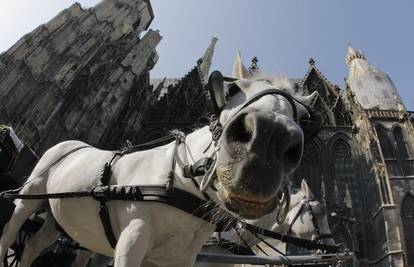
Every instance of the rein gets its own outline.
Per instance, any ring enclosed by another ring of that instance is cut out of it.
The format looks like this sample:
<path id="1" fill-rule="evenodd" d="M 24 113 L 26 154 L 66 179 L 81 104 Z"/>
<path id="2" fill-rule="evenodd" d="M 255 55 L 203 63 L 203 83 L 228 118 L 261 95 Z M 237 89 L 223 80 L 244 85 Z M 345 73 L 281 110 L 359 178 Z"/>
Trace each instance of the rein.
<path id="1" fill-rule="evenodd" d="M 243 229 L 248 231 L 256 238 L 281 255 L 287 256 L 260 236 L 264 236 L 279 240 L 299 247 L 303 247 L 311 250 L 316 249 L 326 250 L 328 252 L 335 253 L 339 252 L 340 245 L 327 245 L 319 243 L 320 240 L 329 238 L 333 238 L 333 234 L 321 234 L 318 224 L 316 220 L 317 217 L 310 204 L 310 202 L 317 201 L 314 199 L 302 199 L 301 205 L 290 224 L 286 234 L 282 234 L 249 224 L 245 222 L 240 222 L 234 229 L 238 237 L 242 242 L 244 246 L 234 243 L 235 248 L 227 248 L 229 247 L 218 242 L 218 246 L 222 247 L 234 254 L 239 255 L 246 255 L 246 249 L 252 253 L 251 255 L 255 255 L 251 249 L 249 244 L 243 238 L 238 229 Z M 311 212 L 313 225 L 317 234 L 317 238 L 314 240 L 308 240 L 291 236 L 293 226 L 304 210 L 307 209 Z M 254 245 L 265 254 L 267 255 L 258 244 Z M 226 240 L 225 244 L 231 242 Z M 238 249 L 242 252 L 237 253 Z"/>
<path id="2" fill-rule="evenodd" d="M 315 250 L 320 249 L 329 252 L 335 253 L 339 251 L 339 247 L 335 245 L 330 245 L 322 244 L 312 240 L 303 239 L 284 234 L 277 233 L 269 230 L 246 223 L 242 223 L 240 227 L 247 230 L 252 233 L 264 236 L 271 238 L 300 247 L 306 248 L 311 250 Z"/>

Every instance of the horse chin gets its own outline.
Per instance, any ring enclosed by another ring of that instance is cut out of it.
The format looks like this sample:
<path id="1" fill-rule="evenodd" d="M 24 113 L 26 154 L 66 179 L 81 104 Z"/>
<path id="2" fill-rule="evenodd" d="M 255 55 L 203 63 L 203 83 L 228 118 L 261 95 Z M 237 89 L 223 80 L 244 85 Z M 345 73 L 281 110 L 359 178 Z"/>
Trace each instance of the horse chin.
<path id="1" fill-rule="evenodd" d="M 221 184 L 218 188 L 218 195 L 221 200 L 223 205 L 225 209 L 231 212 L 244 219 L 258 219 L 273 211 L 277 206 L 277 202 L 276 198 L 266 199 L 256 199 L 251 197 L 247 197 L 239 193 L 235 193 L 228 190 L 223 186 Z"/>

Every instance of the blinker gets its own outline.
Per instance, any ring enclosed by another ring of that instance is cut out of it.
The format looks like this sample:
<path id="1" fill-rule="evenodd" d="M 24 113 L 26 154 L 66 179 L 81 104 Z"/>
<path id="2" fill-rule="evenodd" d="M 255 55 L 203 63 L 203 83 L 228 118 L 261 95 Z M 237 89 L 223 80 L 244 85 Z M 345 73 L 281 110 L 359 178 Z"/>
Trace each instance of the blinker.
<path id="1" fill-rule="evenodd" d="M 235 117 L 239 112 L 252 103 L 264 96 L 272 94 L 276 95 L 280 95 L 286 98 L 291 104 L 293 111 L 293 117 L 295 121 L 301 128 L 304 134 L 304 141 L 306 142 L 314 138 L 318 134 L 322 127 L 323 119 L 319 112 L 296 99 L 286 92 L 278 89 L 266 89 L 250 97 L 231 117 Z M 209 76 L 208 88 L 214 111 L 218 118 L 222 110 L 226 104 L 226 101 L 224 91 L 224 82 L 233 82 L 238 80 L 234 78 L 224 77 L 219 71 L 215 71 Z M 307 119 L 298 118 L 296 103 L 302 105 L 307 111 L 309 115 Z"/>
<path id="2" fill-rule="evenodd" d="M 298 124 L 301 128 L 304 134 L 304 139 L 305 143 L 308 141 L 312 140 L 320 131 L 322 127 L 323 123 L 323 117 L 320 115 L 321 114 L 312 108 L 305 106 L 309 114 L 309 118 L 307 119 L 299 119 L 297 122 Z"/>
<path id="3" fill-rule="evenodd" d="M 220 71 L 215 71 L 209 76 L 208 87 L 209 93 L 215 113 L 218 115 L 220 114 L 226 103 L 225 99 L 224 90 L 224 78 Z"/>

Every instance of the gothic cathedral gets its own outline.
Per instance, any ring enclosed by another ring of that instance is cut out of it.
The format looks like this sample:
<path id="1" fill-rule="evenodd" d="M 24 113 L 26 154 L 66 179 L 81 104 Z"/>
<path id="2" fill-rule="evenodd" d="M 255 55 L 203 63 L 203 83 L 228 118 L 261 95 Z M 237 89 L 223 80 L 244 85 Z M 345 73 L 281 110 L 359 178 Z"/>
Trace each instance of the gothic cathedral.
<path id="1" fill-rule="evenodd" d="M 218 38 L 213 38 L 205 53 L 183 79 L 150 79 L 150 71 L 159 59 L 155 49 L 162 38 L 158 31 L 147 30 L 154 17 L 150 0 L 130 1 L 105 0 L 93 8 L 85 9 L 75 4 L 22 38 L 8 50 L 0 55 L 0 123 L 12 125 L 22 140 L 40 155 L 50 146 L 67 139 L 79 139 L 104 149 L 118 149 L 126 139 L 136 143 L 159 137 L 175 127 L 187 131 L 206 124 L 211 108 L 205 87 Z M 312 105 L 325 117 L 323 129 L 314 140 L 306 144 L 302 161 L 293 178 L 293 184 L 298 186 L 302 178 L 307 180 L 317 198 L 324 201 L 328 210 L 330 225 L 336 240 L 354 251 L 356 256 L 349 266 L 414 266 L 414 112 L 407 111 L 394 84 L 388 75 L 369 64 L 361 51 L 349 47 L 346 58 L 349 74 L 343 89 L 331 83 L 321 72 L 313 59 L 309 59 L 309 68 L 303 79 L 292 79 L 296 89 L 308 94 L 318 90 L 319 96 Z M 249 71 L 259 71 L 256 58 Z M 295 253 L 295 248 L 287 248 Z"/>

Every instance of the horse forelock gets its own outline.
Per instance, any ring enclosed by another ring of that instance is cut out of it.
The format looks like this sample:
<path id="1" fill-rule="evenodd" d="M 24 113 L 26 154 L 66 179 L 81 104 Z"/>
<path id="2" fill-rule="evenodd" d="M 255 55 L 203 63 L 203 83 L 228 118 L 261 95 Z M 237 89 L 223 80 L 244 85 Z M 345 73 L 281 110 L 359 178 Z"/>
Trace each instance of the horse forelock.
<path id="1" fill-rule="evenodd" d="M 245 80 L 254 83 L 252 84 L 245 83 L 250 87 L 254 87 L 256 82 L 263 82 L 268 85 L 263 86 L 263 89 L 276 89 L 284 91 L 288 93 L 293 97 L 301 98 L 301 97 L 305 96 L 303 90 L 295 90 L 295 84 L 294 80 L 290 79 L 287 74 L 268 74 L 262 71 L 255 71 L 252 76 Z M 239 83 L 236 82 L 238 86 L 242 89 L 247 89 L 243 86 L 243 82 Z"/>

